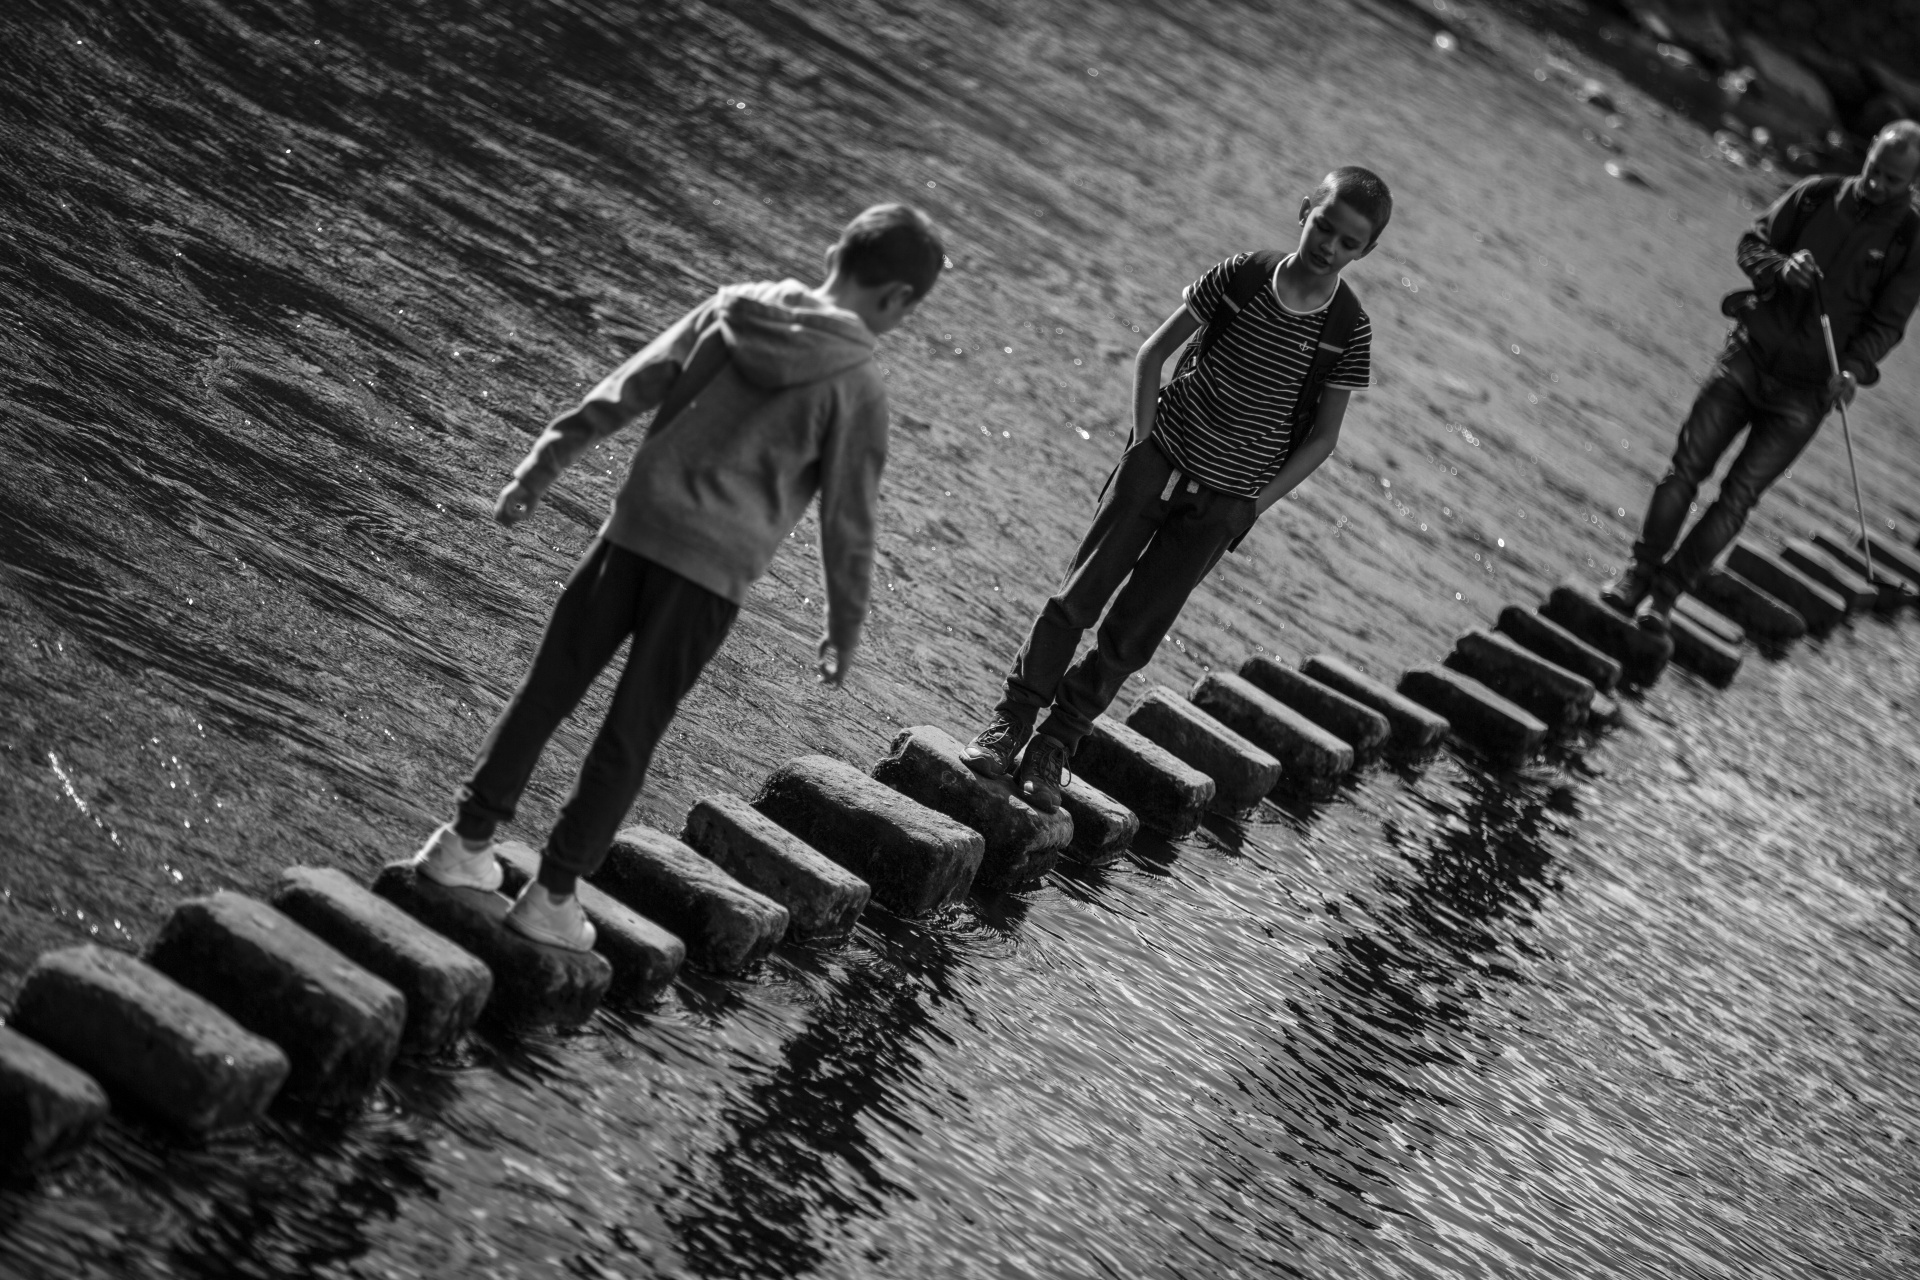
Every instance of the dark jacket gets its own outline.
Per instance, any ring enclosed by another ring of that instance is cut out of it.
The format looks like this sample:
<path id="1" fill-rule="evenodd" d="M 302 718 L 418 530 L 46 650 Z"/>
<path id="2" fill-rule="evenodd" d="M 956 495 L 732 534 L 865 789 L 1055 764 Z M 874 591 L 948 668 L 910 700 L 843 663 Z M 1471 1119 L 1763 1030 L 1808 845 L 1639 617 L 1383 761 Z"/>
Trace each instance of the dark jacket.
<path id="1" fill-rule="evenodd" d="M 1909 232 L 1905 247 L 1895 244 L 1902 222 L 1916 216 L 1904 198 L 1876 206 L 1858 200 L 1856 178 L 1815 177 L 1797 183 L 1766 209 L 1739 242 L 1736 259 L 1759 293 L 1758 304 L 1742 317 L 1742 337 L 1764 367 L 1786 381 L 1821 383 L 1831 376 L 1814 291 L 1781 284 L 1780 271 L 1789 255 L 1802 248 L 1810 250 L 1823 272 L 1821 286 L 1842 367 L 1851 369 L 1863 386 L 1878 380 L 1878 364 L 1899 341 L 1920 294 L 1920 255 Z"/>

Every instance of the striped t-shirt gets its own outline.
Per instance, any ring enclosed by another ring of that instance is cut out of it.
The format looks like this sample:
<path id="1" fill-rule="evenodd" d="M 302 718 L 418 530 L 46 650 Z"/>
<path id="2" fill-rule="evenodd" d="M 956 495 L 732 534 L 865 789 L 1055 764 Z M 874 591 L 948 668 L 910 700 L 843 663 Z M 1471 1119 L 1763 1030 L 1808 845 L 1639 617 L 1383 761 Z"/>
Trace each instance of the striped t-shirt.
<path id="1" fill-rule="evenodd" d="M 1175 466 L 1212 489 L 1240 496 L 1255 497 L 1280 471 L 1293 449 L 1292 416 L 1326 321 L 1328 306 L 1304 315 L 1284 308 L 1270 281 L 1242 310 L 1199 367 L 1195 342 L 1185 348 L 1172 380 L 1159 391 L 1153 435 Z M 1370 386 L 1370 320 L 1362 308 L 1350 342 L 1329 373 L 1325 387 L 1354 390 Z M 1224 297 L 1233 274 L 1249 255 L 1241 254 L 1212 268 L 1184 292 L 1186 308 L 1205 326 Z"/>

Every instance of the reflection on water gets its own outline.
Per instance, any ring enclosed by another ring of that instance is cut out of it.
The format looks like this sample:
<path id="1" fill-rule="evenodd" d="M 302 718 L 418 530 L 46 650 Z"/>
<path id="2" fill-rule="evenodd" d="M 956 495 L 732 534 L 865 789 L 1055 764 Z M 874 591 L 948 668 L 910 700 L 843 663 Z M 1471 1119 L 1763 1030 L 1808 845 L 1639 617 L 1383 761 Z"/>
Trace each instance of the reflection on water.
<path id="1" fill-rule="evenodd" d="M 1630 727 L 1508 775 L 1453 757 L 1364 771 L 1337 795 L 1167 843 L 1144 837 L 1128 860 L 908 924 L 875 912 L 847 944 L 785 948 L 748 979 L 683 978 L 656 1010 L 610 1009 L 573 1034 L 476 1037 L 450 1058 L 400 1067 L 361 1116 L 333 1127 L 279 1115 L 255 1132 L 188 1147 L 120 1117 L 67 1168 L 0 1194 L 0 1274 L 29 1276 L 792 1275 L 1907 1275 L 1915 1266 L 1918 879 L 1912 870 L 1920 651 L 1913 622 L 1870 621 L 1748 668 L 1724 695 L 1678 672 L 1633 707 Z M 132 945 L 173 898 L 308 860 L 366 870 L 420 830 L 511 680 L 625 453 L 600 450 L 545 524 L 497 538 L 483 496 L 554 403 L 717 278 L 778 259 L 804 271 L 846 193 L 806 206 L 828 160 L 869 174 L 935 163 L 901 113 L 938 112 L 1023 201 L 1018 217 L 921 178 L 950 227 L 1038 279 L 1114 281 L 1092 243 L 1129 205 L 1085 175 L 1050 189 L 1057 138 L 1146 187 L 1138 134 L 1168 124 L 1158 44 L 1045 53 L 1101 73 L 1096 104 L 982 77 L 1009 14 L 969 3 L 880 11 L 759 4 L 281 5 L 26 0 L 0 11 L 0 436 L 11 473 L 0 515 L 0 786 L 9 822 L 0 923 L 8 989 L 37 949 L 91 935 Z M 890 592 L 869 684 L 826 711 L 806 683 L 812 568 L 782 560 L 663 754 L 656 795 L 751 787 L 774 749 L 873 757 L 897 718 L 960 706 L 1024 618 L 1006 542 L 1052 536 L 1021 511 L 971 512 L 988 447 L 1054 467 L 1098 433 L 1043 440 L 915 420 L 899 436 Z M 1255 643 L 1292 645 L 1309 607 L 1385 633 L 1415 628 L 1423 597 L 1348 570 L 1344 508 L 1281 606 L 1261 564 L 1236 556 L 1174 646 L 1223 663 Z M 1433 517 L 1492 574 L 1494 549 L 1558 574 L 1567 550 L 1510 450 L 1487 449 Z M 1269 21 L 1309 49 L 1352 15 L 1336 5 L 1217 12 L 1192 35 L 1212 58 L 1266 60 Z M 1106 366 L 1074 317 L 1006 344 Z M 942 360 L 991 358 L 963 313 L 925 343 Z M 1120 11 L 1061 3 L 1046 30 L 1104 30 Z M 548 814 L 579 741 L 564 740 L 528 807 Z M 1346 502 L 1331 476 L 1300 519 Z"/>

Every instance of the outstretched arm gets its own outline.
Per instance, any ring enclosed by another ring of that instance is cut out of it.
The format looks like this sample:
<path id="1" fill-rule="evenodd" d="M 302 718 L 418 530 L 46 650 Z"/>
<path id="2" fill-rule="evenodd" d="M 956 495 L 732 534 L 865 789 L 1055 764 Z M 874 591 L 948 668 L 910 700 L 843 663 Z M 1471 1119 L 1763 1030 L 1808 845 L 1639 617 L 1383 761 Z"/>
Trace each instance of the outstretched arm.
<path id="1" fill-rule="evenodd" d="M 1134 382 L 1133 420 L 1128 447 L 1150 436 L 1154 423 L 1162 373 L 1166 360 L 1198 330 L 1200 322 L 1183 302 L 1142 344 L 1136 358 Z"/>
<path id="2" fill-rule="evenodd" d="M 1256 519 L 1317 469 L 1334 451 L 1351 394 L 1347 389 L 1327 387 L 1323 390 L 1315 421 L 1306 441 L 1294 450 L 1275 477 L 1255 499 Z"/>

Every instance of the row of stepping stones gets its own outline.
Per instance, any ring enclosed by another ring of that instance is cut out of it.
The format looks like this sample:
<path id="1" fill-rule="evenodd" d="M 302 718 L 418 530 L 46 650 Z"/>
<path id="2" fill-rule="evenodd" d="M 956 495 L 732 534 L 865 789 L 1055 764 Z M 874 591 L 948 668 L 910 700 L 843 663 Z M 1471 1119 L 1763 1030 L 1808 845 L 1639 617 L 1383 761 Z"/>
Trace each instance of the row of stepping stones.
<path id="1" fill-rule="evenodd" d="M 1617 691 L 1653 684 L 1671 659 L 1724 686 L 1739 669 L 1749 634 L 1771 645 L 1828 630 L 1856 609 L 1890 610 L 1920 601 L 1920 554 L 1876 545 L 1871 582 L 1856 542 L 1822 534 L 1772 553 L 1743 542 L 1673 614 L 1669 636 L 1644 631 L 1577 583 L 1560 584 L 1539 609 L 1505 608 L 1491 628 L 1466 632 L 1443 663 L 1407 670 L 1392 689 L 1330 655 L 1310 657 L 1296 669 L 1256 653 L 1235 673 L 1207 673 L 1185 696 L 1163 686 L 1147 691 L 1122 720 L 1102 715 L 1075 755 L 1059 812 L 1045 815 L 963 765 L 958 741 L 935 726 L 905 729 L 869 773 L 823 755 L 802 756 L 776 769 L 751 802 L 720 794 L 695 803 L 678 838 L 640 824 L 620 832 L 603 868 L 578 891 L 599 936 L 595 952 L 571 953 L 533 943 L 503 925 L 511 895 L 537 870 L 537 855 L 523 843 L 502 843 L 503 893 L 448 889 L 395 862 L 364 886 L 337 869 L 289 868 L 266 902 L 229 890 L 179 903 L 142 957 L 89 944 L 42 954 L 25 978 L 0 1042 L 0 1174 L 17 1173 L 80 1145 L 115 1101 L 191 1137 L 250 1124 L 273 1102 L 336 1113 L 356 1107 L 400 1055 L 446 1051 L 484 1015 L 508 1026 L 581 1023 L 606 999 L 642 1006 L 661 996 L 685 962 L 718 975 L 741 974 L 781 941 L 844 937 L 871 901 L 903 917 L 921 916 L 972 892 L 1019 889 L 1046 876 L 1062 857 L 1097 866 L 1121 857 L 1144 825 L 1174 839 L 1192 833 L 1208 813 L 1243 818 L 1267 800 L 1325 796 L 1360 763 L 1383 753 L 1416 759 L 1447 738 L 1503 765 L 1523 761 L 1552 740 L 1620 721 Z"/>

